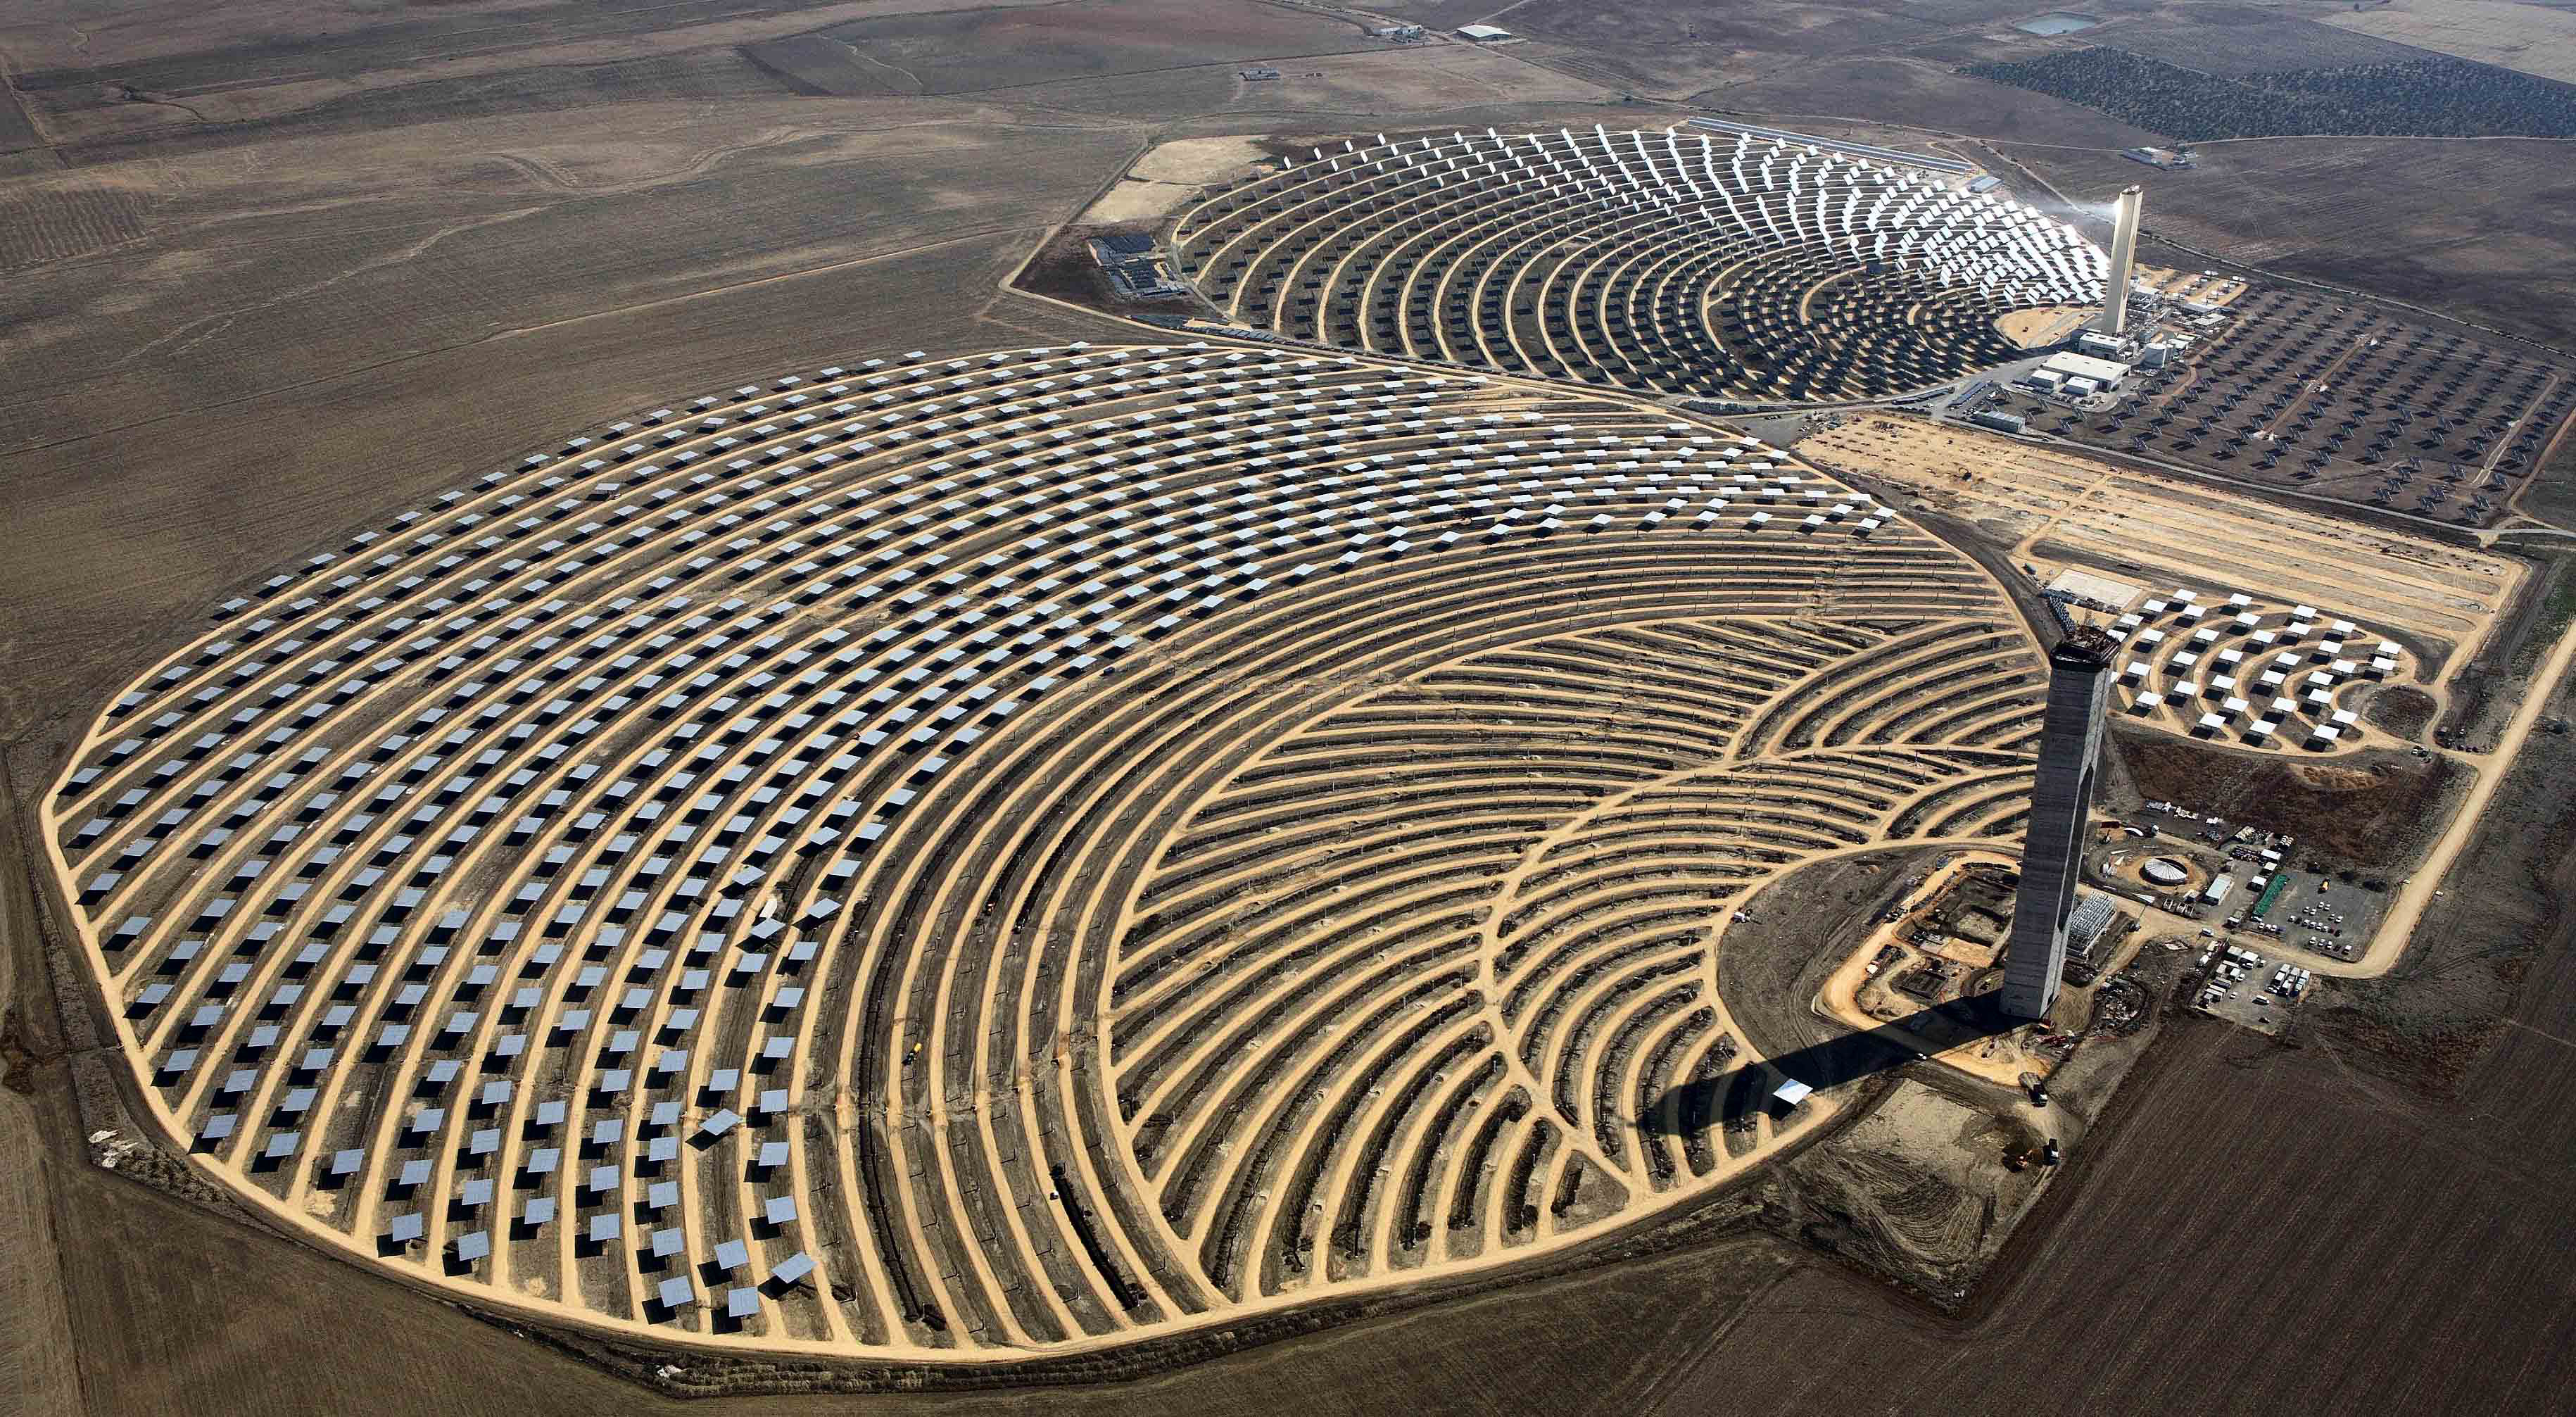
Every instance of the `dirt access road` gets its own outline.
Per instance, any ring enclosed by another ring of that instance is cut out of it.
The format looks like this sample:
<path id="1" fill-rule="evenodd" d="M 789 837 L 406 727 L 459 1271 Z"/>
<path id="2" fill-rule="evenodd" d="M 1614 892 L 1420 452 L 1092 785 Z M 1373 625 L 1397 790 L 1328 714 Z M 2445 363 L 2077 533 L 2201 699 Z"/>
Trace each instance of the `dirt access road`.
<path id="1" fill-rule="evenodd" d="M 2571 625 L 2560 637 L 2521 706 L 2516 711 L 2490 754 L 2451 754 L 2475 773 L 2474 781 L 2421 867 L 2404 883 L 2363 959 L 2346 969 L 2318 968 L 2318 972 L 2365 978 L 2386 974 L 2403 954 L 2416 925 L 2475 831 L 2484 811 L 2576 659 L 2576 625 Z"/>

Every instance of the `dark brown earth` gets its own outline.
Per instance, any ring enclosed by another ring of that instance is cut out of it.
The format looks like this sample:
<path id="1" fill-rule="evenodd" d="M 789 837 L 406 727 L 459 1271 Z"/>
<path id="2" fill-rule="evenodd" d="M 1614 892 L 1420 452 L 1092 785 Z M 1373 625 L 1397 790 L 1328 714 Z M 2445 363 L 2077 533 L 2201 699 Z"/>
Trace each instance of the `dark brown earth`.
<path id="1" fill-rule="evenodd" d="M 2407 739 L 2421 739 L 2439 706 L 2429 693 L 2407 686 L 2394 686 L 2382 689 L 2369 697 L 2364 713 L 2368 722 L 2384 731 Z"/>
<path id="2" fill-rule="evenodd" d="M 2368 871 L 2398 871 L 2417 856 L 2442 818 L 2448 798 L 2466 786 L 2467 772 L 2443 756 L 2423 762 L 2406 753 L 2374 750 L 2325 764 L 2304 763 L 2295 757 L 2218 749 L 2166 735 L 2114 725 L 2112 738 L 2130 782 L 2141 799 L 2166 801 L 2240 825 L 2299 836 L 2302 848 Z"/>

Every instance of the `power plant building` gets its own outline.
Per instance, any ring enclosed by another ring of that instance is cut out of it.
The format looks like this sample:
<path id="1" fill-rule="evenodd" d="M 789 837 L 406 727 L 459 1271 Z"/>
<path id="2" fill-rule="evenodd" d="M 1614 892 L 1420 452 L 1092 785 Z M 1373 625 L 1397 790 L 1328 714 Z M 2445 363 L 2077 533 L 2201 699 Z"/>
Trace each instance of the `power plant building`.
<path id="1" fill-rule="evenodd" d="M 2091 804 L 2114 641 L 2099 629 L 2082 628 L 2067 636 L 2050 653 L 2051 676 L 2013 921 L 2007 942 L 2000 1006 L 2008 1016 L 2031 1021 L 2047 1018 L 2060 986 Z"/>
<path id="2" fill-rule="evenodd" d="M 2131 371 L 2130 366 L 2114 361 L 2073 353 L 2060 353 L 2050 357 L 2041 367 L 2040 373 L 2052 373 L 2060 380 L 2086 379 L 2103 389 L 2117 389 Z"/>

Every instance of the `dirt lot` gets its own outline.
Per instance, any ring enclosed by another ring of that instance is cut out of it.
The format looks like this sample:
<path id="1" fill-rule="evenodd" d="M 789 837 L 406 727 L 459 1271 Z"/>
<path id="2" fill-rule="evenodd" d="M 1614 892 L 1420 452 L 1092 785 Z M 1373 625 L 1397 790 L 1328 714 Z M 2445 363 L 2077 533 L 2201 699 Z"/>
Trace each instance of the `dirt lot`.
<path id="1" fill-rule="evenodd" d="M 1700 92 L 1694 100 L 1733 111 L 1778 115 L 1855 115 L 1958 133 L 1971 133 L 1990 141 L 2081 145 L 2115 150 L 2160 141 L 2156 135 L 2080 105 L 1958 74 L 1951 60 L 1871 56 L 1834 59 Z"/>
<path id="2" fill-rule="evenodd" d="M 2518 505 L 2525 514 L 2541 524 L 2576 529 L 2576 428 L 2561 432 L 2553 453 L 2543 463 L 2539 474 Z"/>
<path id="3" fill-rule="evenodd" d="M 2486 643 L 2456 673 L 2436 732 L 2441 741 L 2478 747 L 2488 744 L 2531 688 L 2530 677 L 2576 608 L 2576 559 L 2561 554 L 2533 558 L 2534 570 L 2510 602 Z"/>
<path id="4" fill-rule="evenodd" d="M 2200 23 L 2131 20 L 2081 32 L 2079 42 L 2099 43 L 2207 73 L 2230 75 L 2405 61 L 2424 57 L 2422 50 L 2373 38 L 2340 25 L 2342 17 L 2329 13 L 2318 19 L 2291 17 L 2269 7 L 2203 5 L 2186 12 Z"/>
<path id="5" fill-rule="evenodd" d="M 2466 773 L 2445 757 L 2423 762 L 2401 753 L 2368 752 L 2332 768 L 2215 749 L 2114 726 L 2113 737 L 2124 768 L 2141 799 L 2169 801 L 2241 825 L 2297 835 L 2303 847 L 2372 871 L 2401 872 L 2428 843 L 2431 830 L 2445 818 L 2447 797 L 2459 790 Z"/>
<path id="6" fill-rule="evenodd" d="M 1751 5 L 1738 0 L 1673 4 L 1582 4 L 1567 0 L 1527 0 L 1496 21 L 1533 41 L 1528 48 L 1544 62 L 1600 77 L 1619 85 L 1681 96 L 1848 55 L 1900 52 L 1947 39 L 1973 36 L 2012 9 L 1989 0 L 1948 0 L 1930 5 L 1854 4 Z M 1724 101 L 1701 94 L 1703 103 Z"/>
<path id="7" fill-rule="evenodd" d="M 734 49 L 887 10 L 882 4 L 783 1 L 750 7 L 708 0 L 617 6 L 475 2 L 440 7 L 270 3 L 216 8 L 170 3 L 108 9 L 76 24 L 27 23 L 0 27 L 14 85 L 34 125 L 64 165 L 274 141 L 290 133 L 385 131 L 427 122 L 682 98 L 710 101 L 783 96 L 796 90 Z M 954 9 L 952 0 L 893 0 L 902 10 Z"/>
<path id="8" fill-rule="evenodd" d="M 2371 723 L 2399 737 L 2417 741 L 2423 738 L 2439 705 L 2429 694 L 2406 685 L 2380 690 L 2370 697 L 2364 715 Z"/>
<path id="9" fill-rule="evenodd" d="M 1962 1293 L 2005 1241 L 2014 1223 L 2048 1176 L 2038 1165 L 2008 1170 L 2002 1156 L 2036 1148 L 2044 1139 L 2028 1108 L 2011 1101 L 1969 1100 L 1908 1076 L 1897 1084 L 1860 1122 L 1801 1160 L 1796 1172 L 1815 1227 L 1833 1229 L 1835 1250 L 1888 1273 L 1908 1276 L 1913 1284 L 1944 1299 Z"/>
<path id="10" fill-rule="evenodd" d="M 49 1030 L 50 987 L 39 971 L 26 967 L 34 958 L 29 877 L 15 865 L 18 846 L 14 810 L 0 818 L 0 858 L 11 862 L 0 878 L 0 1226 L 20 1258 L 0 1279 L 0 1310 L 10 1317 L 0 1328 L 0 1372 L 8 1373 L 16 1411 L 39 1417 L 80 1411 L 78 1355 L 53 1208 L 55 1178 L 82 1163 L 57 1156 L 47 1147 L 39 1088 L 59 1073 L 58 1044 Z M 0 788 L 7 784 L 6 766 L 0 766 Z"/>

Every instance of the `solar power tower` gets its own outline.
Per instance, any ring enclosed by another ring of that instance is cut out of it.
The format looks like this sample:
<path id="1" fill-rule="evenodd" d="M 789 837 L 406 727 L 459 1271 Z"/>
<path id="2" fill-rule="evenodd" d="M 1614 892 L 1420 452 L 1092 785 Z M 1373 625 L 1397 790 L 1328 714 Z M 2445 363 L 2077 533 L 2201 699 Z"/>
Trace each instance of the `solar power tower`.
<path id="1" fill-rule="evenodd" d="M 2141 221 L 2142 187 L 2133 185 L 2123 190 L 2114 204 L 2114 234 L 2104 286 L 2104 310 L 2095 323 L 2095 329 L 2105 335 L 2120 337 L 2127 334 L 2127 309 L 2136 243 Z"/>
<path id="2" fill-rule="evenodd" d="M 2066 951 L 2067 922 L 2074 904 L 2094 786 L 2095 764 L 2102 736 L 2103 712 L 2114 642 L 2100 629 L 2082 626 L 2069 633 L 2049 654 L 2051 672 L 2036 776 L 2000 999 L 2005 1015 L 2026 1020 L 2046 1019 L 2058 993 Z"/>

